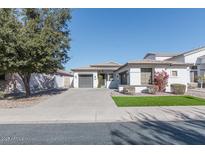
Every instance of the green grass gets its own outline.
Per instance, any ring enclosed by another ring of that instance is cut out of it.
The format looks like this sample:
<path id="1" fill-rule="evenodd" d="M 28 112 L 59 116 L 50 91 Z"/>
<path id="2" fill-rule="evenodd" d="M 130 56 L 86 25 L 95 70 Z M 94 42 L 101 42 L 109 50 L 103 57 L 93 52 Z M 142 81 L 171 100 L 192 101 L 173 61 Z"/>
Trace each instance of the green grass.
<path id="1" fill-rule="evenodd" d="M 113 99 L 117 105 L 117 106 L 122 107 L 140 106 L 190 106 L 201 105 L 205 105 L 205 99 L 195 97 L 191 96 L 150 96 L 134 97 L 118 96 L 114 96 Z"/>

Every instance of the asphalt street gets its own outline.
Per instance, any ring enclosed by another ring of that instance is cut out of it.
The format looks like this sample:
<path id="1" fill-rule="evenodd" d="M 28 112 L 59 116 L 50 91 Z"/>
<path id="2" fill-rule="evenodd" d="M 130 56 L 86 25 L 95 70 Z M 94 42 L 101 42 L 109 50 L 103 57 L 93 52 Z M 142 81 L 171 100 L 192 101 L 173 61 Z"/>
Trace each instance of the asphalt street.
<path id="1" fill-rule="evenodd" d="M 188 121 L 174 121 L 170 122 L 152 121 L 129 122 L 113 123 L 69 123 L 47 124 L 0 124 L 0 144 L 7 145 L 71 145 L 77 145 L 81 144 L 86 145 L 108 145 L 112 144 L 119 145 L 123 144 L 127 145 L 131 144 L 132 145 L 163 144 L 167 145 L 178 144 L 205 144 L 205 121 L 197 121 L 192 120 Z"/>

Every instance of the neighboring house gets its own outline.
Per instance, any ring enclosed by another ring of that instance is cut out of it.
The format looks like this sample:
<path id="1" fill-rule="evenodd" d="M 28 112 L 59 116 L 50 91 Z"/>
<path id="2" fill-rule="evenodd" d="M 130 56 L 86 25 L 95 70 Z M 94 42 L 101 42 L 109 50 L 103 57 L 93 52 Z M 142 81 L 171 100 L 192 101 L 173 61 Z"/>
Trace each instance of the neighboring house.
<path id="1" fill-rule="evenodd" d="M 51 89 L 58 88 L 68 88 L 72 86 L 73 82 L 73 77 L 72 73 L 67 72 L 62 70 L 58 70 L 55 74 L 45 74 L 33 73 L 31 76 L 30 85 L 32 93 L 33 92 L 38 91 Z M 24 91 L 24 85 L 21 79 L 18 74 L 14 73 L 16 74 L 0 74 L 0 83 L 1 85 L 0 90 L 3 90 L 9 93 L 10 92 L 20 92 Z"/>
<path id="2" fill-rule="evenodd" d="M 161 60 L 159 61 L 164 60 L 174 57 L 172 56 L 176 56 L 180 54 L 181 53 L 174 53 L 160 52 L 161 53 L 157 52 L 150 52 L 152 53 L 147 53 L 144 57 L 144 59 Z"/>
<path id="3" fill-rule="evenodd" d="M 196 78 L 199 76 L 205 76 L 205 47 L 199 47 L 201 48 L 197 48 L 190 51 L 176 54 L 166 54 L 167 56 L 165 58 L 161 58 L 165 55 L 164 53 L 149 53 L 143 58 L 146 59 L 161 60 L 168 61 L 172 61 L 184 63 L 190 63 L 194 64 L 190 69 L 190 82 L 197 82 L 198 79 Z"/>

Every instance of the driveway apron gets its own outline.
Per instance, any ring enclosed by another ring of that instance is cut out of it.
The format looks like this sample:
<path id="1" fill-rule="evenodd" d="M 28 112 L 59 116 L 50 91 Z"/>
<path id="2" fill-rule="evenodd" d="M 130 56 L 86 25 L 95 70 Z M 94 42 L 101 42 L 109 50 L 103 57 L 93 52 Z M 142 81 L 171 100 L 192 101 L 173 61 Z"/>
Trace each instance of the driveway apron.
<path id="1" fill-rule="evenodd" d="M 50 122 L 56 121 L 64 122 L 62 121 L 69 122 L 99 122 L 109 122 L 118 121 L 122 119 L 123 112 L 117 108 L 117 107 L 110 96 L 110 91 L 107 89 L 71 89 L 61 94 L 56 96 L 52 96 L 48 99 L 34 106 L 27 108 L 5 109 L 0 109 L 0 123 L 29 122 Z"/>

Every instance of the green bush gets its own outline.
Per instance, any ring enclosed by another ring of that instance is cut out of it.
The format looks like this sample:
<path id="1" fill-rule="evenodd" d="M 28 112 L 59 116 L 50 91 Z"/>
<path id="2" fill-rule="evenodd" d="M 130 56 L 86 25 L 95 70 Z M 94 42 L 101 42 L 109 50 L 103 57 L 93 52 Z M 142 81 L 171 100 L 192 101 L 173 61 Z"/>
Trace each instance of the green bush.
<path id="1" fill-rule="evenodd" d="M 186 85 L 182 84 L 171 84 L 171 92 L 174 94 L 184 94 L 186 90 Z"/>
<path id="2" fill-rule="evenodd" d="M 3 99 L 5 94 L 4 93 L 3 91 L 0 91 L 0 99 Z"/>

